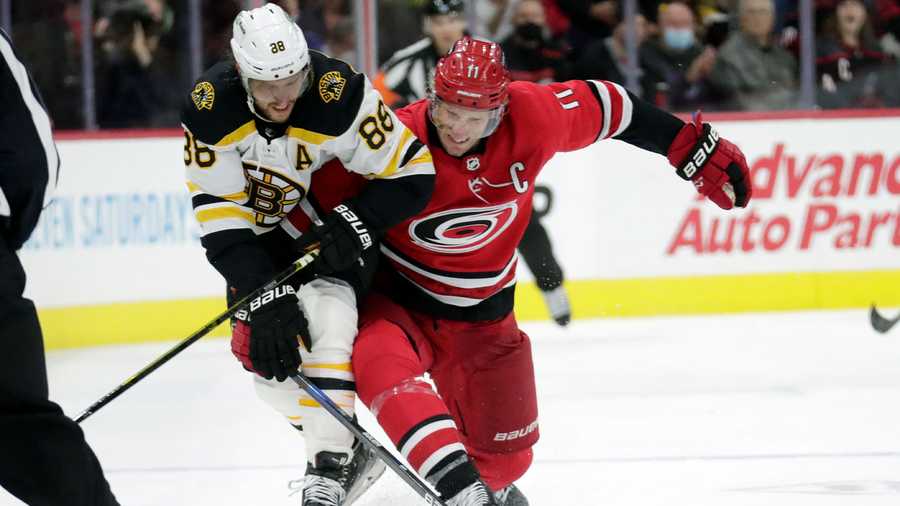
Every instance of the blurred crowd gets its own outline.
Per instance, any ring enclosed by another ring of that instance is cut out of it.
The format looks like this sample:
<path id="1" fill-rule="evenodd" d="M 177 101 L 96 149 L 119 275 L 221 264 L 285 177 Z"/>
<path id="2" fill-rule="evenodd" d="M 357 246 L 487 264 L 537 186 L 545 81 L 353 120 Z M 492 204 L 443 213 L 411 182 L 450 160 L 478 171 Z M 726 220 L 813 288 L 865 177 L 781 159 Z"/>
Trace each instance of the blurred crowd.
<path id="1" fill-rule="evenodd" d="M 633 33 L 638 45 L 636 74 L 628 80 L 630 68 L 622 6 L 619 0 L 382 0 L 378 1 L 378 56 L 381 72 L 371 78 L 394 106 L 423 97 L 434 62 L 463 32 L 502 42 L 514 78 L 542 82 L 572 79 L 605 79 L 631 85 L 631 92 L 672 111 L 709 110 L 755 111 L 792 109 L 799 106 L 799 21 L 797 0 L 639 0 Z M 82 58 L 83 32 L 91 35 L 93 46 L 92 70 L 96 118 L 99 128 L 146 128 L 178 126 L 178 100 L 192 84 L 189 45 L 190 28 L 188 2 L 173 0 L 94 0 L 92 26 L 84 30 L 80 0 L 12 0 L 12 36 L 31 69 L 58 129 L 79 129 L 85 127 Z M 816 103 L 822 108 L 900 107 L 900 0 L 814 0 L 816 48 Z M 350 0 L 279 0 L 280 4 L 304 31 L 310 47 L 355 63 L 356 39 Z M 202 68 L 212 65 L 227 51 L 233 17 L 248 4 L 242 0 L 201 0 Z"/>

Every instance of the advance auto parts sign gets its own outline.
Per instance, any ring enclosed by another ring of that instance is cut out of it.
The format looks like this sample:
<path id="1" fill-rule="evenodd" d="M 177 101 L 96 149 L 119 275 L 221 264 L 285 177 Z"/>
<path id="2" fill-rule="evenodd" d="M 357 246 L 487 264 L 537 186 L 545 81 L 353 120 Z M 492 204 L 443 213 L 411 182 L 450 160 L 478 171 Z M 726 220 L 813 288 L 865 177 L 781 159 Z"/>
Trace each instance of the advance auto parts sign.
<path id="1" fill-rule="evenodd" d="M 766 153 L 748 154 L 754 187 L 753 198 L 749 209 L 739 213 L 722 213 L 698 197 L 697 202 L 685 211 L 666 248 L 667 256 L 686 251 L 702 255 L 787 251 L 802 252 L 818 247 L 834 251 L 900 247 L 900 153 L 895 145 L 877 149 L 855 150 L 851 146 L 828 149 L 830 142 L 822 142 L 823 149 L 812 151 L 797 149 L 788 141 L 775 141 Z"/>

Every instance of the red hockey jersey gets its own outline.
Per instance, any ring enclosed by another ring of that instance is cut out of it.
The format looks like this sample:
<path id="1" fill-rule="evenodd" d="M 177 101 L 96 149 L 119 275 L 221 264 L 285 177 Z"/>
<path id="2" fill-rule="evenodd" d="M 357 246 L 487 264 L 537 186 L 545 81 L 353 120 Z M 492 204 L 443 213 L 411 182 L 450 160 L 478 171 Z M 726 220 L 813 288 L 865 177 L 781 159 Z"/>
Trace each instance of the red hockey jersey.
<path id="1" fill-rule="evenodd" d="M 426 208 L 414 217 L 389 229 L 380 248 L 399 274 L 438 303 L 463 309 L 477 305 L 516 283 L 516 249 L 530 220 L 535 179 L 545 164 L 555 153 L 576 150 L 623 132 L 630 125 L 633 104 L 622 86 L 607 81 L 571 81 L 542 85 L 526 82 L 510 83 L 508 113 L 496 131 L 465 157 L 452 157 L 443 150 L 427 115 L 428 103 L 424 99 L 398 110 L 397 115 L 431 150 L 437 174 L 434 194 Z"/>

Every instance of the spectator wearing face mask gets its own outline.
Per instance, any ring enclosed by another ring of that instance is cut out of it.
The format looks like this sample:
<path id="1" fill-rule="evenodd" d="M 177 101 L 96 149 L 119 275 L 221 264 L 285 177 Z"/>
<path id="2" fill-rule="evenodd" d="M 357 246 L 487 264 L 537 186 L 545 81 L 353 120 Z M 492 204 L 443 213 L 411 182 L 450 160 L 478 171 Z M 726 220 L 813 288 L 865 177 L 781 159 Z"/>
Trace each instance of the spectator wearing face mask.
<path id="1" fill-rule="evenodd" d="M 513 33 L 501 42 L 512 79 L 543 83 L 567 80 L 571 74 L 570 65 L 567 59 L 568 48 L 562 40 L 551 37 L 547 25 L 543 6 L 540 0 L 519 0 L 513 15 Z"/>
<path id="2" fill-rule="evenodd" d="M 704 47 L 697 39 L 694 13 L 685 3 L 675 2 L 661 7 L 659 17 L 659 33 L 642 44 L 640 50 L 640 61 L 645 73 L 645 81 L 650 87 L 644 90 L 645 96 L 659 107 L 674 110 L 684 110 L 696 108 L 704 97 L 704 80 L 709 74 L 715 61 L 716 51 L 711 45 Z"/>

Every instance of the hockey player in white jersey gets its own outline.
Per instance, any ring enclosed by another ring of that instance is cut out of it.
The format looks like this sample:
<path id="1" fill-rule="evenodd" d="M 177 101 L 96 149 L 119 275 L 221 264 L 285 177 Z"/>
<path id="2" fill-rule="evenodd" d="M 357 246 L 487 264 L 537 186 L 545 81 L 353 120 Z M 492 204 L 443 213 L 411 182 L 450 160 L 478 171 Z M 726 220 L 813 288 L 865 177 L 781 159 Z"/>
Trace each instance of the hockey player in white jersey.
<path id="1" fill-rule="evenodd" d="M 399 121 L 367 79 L 345 63 L 308 49 L 300 28 L 275 4 L 239 13 L 234 22 L 231 46 L 233 56 L 212 67 L 200 77 L 182 106 L 187 183 L 209 261 L 226 279 L 231 295 L 239 298 L 270 281 L 276 273 L 298 256 L 296 243 L 307 232 L 320 242 L 319 277 L 301 272 L 297 283 L 273 288 L 239 314 L 233 326 L 232 350 L 247 370 L 253 370 L 257 393 L 306 434 L 307 467 L 302 504 L 307 506 L 351 504 L 384 469 L 384 465 L 311 398 L 286 378 L 299 369 L 346 411 L 353 414 L 355 394 L 350 355 L 357 328 L 356 301 L 366 283 L 367 271 L 377 254 L 372 242 L 381 232 L 420 211 L 428 201 L 434 184 L 434 169 L 428 149 Z M 332 159 L 339 159 L 345 168 L 370 180 L 355 197 L 335 202 L 336 187 L 315 188 L 313 175 Z M 310 230 L 282 218 L 298 205 L 309 219 Z"/>

